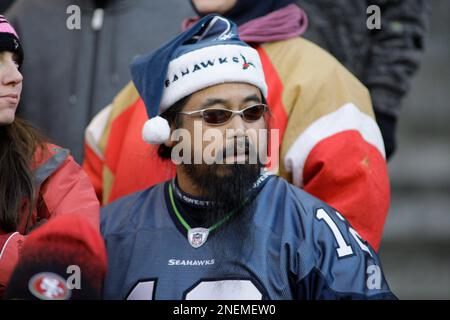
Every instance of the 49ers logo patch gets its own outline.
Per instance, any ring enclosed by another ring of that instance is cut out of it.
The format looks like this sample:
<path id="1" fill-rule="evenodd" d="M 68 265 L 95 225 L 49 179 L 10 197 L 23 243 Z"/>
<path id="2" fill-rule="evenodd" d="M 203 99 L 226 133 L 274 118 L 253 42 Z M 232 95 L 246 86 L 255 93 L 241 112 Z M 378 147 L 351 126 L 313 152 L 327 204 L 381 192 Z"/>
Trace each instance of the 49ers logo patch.
<path id="1" fill-rule="evenodd" d="M 71 297 L 71 292 L 67 287 L 65 279 L 57 274 L 53 273 L 46 272 L 37 274 L 31 278 L 28 284 L 28 288 L 33 295 L 39 299 L 44 300 L 67 300 Z"/>

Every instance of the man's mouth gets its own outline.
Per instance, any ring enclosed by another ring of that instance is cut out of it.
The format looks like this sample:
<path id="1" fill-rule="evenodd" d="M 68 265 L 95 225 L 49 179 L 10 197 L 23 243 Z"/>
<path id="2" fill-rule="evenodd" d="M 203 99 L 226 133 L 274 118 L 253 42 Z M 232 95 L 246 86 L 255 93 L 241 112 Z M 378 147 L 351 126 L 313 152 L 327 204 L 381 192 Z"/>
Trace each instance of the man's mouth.
<path id="1" fill-rule="evenodd" d="M 246 146 L 241 147 L 237 147 L 234 145 L 224 150 L 223 157 L 225 161 L 225 163 L 244 163 L 249 157 L 250 149 L 248 144 L 244 145 Z"/>

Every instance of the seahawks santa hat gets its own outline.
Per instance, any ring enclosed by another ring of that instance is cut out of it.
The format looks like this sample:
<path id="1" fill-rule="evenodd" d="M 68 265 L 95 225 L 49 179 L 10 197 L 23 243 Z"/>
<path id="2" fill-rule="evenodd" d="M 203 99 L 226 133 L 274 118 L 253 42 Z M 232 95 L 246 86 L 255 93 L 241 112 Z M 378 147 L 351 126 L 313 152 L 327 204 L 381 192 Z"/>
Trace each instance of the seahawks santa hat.
<path id="1" fill-rule="evenodd" d="M 176 102 L 202 89 L 222 83 L 237 82 L 249 83 L 259 88 L 264 96 L 267 97 L 267 90 L 262 65 L 257 51 L 242 41 L 238 37 L 236 24 L 218 15 L 207 15 L 189 29 L 150 54 L 136 59 L 131 65 L 131 72 L 133 81 L 145 104 L 148 117 L 142 132 L 144 140 L 151 144 L 162 144 L 170 138 L 170 126 L 166 119 L 159 116 Z"/>

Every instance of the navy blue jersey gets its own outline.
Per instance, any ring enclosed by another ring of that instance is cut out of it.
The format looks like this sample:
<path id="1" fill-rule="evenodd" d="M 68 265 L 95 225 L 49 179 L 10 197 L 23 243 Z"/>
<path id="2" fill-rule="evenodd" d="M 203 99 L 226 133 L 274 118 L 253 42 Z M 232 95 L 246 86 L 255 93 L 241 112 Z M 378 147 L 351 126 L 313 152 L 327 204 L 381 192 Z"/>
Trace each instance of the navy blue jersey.
<path id="1" fill-rule="evenodd" d="M 340 214 L 323 202 L 276 176 L 270 176 L 260 187 L 246 215 L 240 216 L 216 229 L 200 247 L 194 247 L 195 237 L 189 239 L 174 211 L 169 194 L 169 181 L 120 199 L 101 209 L 101 231 L 104 237 L 108 253 L 109 269 L 104 285 L 104 299 L 327 299 L 386 299 L 395 298 L 388 287 L 377 255 Z M 243 237 L 237 237 L 234 231 L 245 223 L 251 226 Z"/>

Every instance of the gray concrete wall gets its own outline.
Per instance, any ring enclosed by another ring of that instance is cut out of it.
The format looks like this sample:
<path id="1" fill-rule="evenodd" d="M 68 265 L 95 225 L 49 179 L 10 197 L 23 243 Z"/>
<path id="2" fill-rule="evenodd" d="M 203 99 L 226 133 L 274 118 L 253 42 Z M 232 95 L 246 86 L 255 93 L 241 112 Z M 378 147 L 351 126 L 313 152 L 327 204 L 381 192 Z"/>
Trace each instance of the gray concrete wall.
<path id="1" fill-rule="evenodd" d="M 385 229 L 380 252 L 386 275 L 393 291 L 402 299 L 450 299 L 450 102 L 450 20 L 448 16 L 450 9 L 450 0 L 428 0 L 433 2 L 433 9 L 426 50 L 421 69 L 414 79 L 410 93 L 403 103 L 403 109 L 400 119 L 398 138 L 398 152 L 389 164 L 392 190 L 392 203 Z"/>

